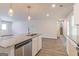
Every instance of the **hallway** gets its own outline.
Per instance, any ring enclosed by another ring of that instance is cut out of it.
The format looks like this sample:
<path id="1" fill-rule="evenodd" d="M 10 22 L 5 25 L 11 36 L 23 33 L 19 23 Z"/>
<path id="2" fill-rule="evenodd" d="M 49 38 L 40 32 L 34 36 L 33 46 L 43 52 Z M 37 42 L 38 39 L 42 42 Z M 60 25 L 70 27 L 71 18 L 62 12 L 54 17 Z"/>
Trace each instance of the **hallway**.
<path id="1" fill-rule="evenodd" d="M 56 40 L 58 39 L 43 39 L 43 49 L 36 55 L 39 56 L 67 56 L 64 45 L 62 40 L 60 39 Z"/>

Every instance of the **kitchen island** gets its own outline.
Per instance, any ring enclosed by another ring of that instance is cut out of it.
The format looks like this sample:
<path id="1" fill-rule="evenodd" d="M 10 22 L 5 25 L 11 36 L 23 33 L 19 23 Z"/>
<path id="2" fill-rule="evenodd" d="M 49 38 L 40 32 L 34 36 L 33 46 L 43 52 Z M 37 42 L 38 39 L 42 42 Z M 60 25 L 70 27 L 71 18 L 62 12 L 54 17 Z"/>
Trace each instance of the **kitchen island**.
<path id="1" fill-rule="evenodd" d="M 9 56 L 28 56 L 29 55 L 29 56 L 35 56 L 38 53 L 38 51 L 40 51 L 41 48 L 42 48 L 42 40 L 41 40 L 41 37 L 40 34 L 35 34 L 35 35 L 26 35 L 26 34 L 21 34 L 21 35 L 12 36 L 11 38 L 2 40 L 0 39 L 0 54 L 4 54 L 5 55 L 5 54 Z M 27 49 L 30 51 L 28 52 Z M 30 44 L 28 44 L 29 42 Z M 29 48 L 29 46 L 31 47 Z M 28 47 L 27 46 L 28 45 Z M 31 53 L 29 54 L 29 53 Z M 31 43 L 30 42 L 31 42 Z M 29 49 L 28 48 L 29 48 Z"/>

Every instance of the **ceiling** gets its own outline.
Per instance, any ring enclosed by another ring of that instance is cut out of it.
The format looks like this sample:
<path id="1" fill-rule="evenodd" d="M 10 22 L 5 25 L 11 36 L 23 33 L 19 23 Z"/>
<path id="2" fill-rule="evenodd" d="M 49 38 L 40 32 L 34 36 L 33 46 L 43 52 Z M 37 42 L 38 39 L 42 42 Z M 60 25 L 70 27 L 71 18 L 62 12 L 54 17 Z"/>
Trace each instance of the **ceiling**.
<path id="1" fill-rule="evenodd" d="M 14 12 L 13 16 L 9 16 L 8 13 L 8 9 L 9 11 L 10 4 L 6 3 L 0 3 L 0 19 L 8 21 L 16 21 L 21 20 L 22 21 L 27 20 L 28 12 L 27 6 L 31 6 L 30 10 L 30 14 L 32 18 L 32 20 L 36 20 L 39 19 L 37 20 L 46 19 L 56 19 L 64 17 L 73 10 L 73 4 L 71 3 L 56 3 L 56 7 L 53 8 L 51 5 L 54 3 L 31 3 L 33 4 L 28 3 L 24 4 L 26 3 L 16 3 L 12 4 L 12 5 Z M 50 15 L 48 18 L 46 15 L 46 13 L 49 13 Z M 63 5 L 63 7 L 60 7 L 60 5 Z"/>

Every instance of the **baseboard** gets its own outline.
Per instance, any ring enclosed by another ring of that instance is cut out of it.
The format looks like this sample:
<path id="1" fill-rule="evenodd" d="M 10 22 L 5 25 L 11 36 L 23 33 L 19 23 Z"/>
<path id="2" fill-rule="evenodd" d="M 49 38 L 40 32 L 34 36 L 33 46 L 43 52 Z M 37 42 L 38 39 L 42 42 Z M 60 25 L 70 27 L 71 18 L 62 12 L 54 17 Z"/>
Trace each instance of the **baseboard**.
<path id="1" fill-rule="evenodd" d="M 39 52 L 43 49 L 40 49 L 35 56 L 38 56 Z"/>

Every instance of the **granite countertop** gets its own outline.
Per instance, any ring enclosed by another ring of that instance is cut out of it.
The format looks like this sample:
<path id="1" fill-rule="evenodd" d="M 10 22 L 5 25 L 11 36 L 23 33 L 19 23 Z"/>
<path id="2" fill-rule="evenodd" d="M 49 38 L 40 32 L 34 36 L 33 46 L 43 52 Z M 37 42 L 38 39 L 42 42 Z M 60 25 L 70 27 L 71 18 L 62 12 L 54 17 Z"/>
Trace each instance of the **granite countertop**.
<path id="1" fill-rule="evenodd" d="M 38 34 L 31 36 L 24 34 L 20 34 L 22 35 L 18 35 L 8 38 L 10 39 L 6 39 L 2 40 L 0 38 L 0 46 L 6 48 L 11 47 L 9 46 L 13 46 L 23 41 L 35 38 L 36 37 L 41 35 L 39 34 Z"/>

